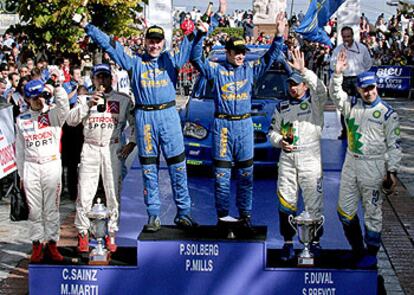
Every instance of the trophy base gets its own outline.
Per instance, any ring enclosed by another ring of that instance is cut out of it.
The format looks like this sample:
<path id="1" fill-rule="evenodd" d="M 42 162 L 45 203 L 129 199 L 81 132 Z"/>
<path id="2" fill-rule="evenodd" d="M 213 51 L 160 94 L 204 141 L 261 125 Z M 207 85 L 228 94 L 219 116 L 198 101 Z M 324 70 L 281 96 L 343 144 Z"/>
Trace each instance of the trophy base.
<path id="1" fill-rule="evenodd" d="M 314 258 L 312 257 L 298 257 L 298 266 L 301 267 L 305 267 L 314 266 Z"/>
<path id="2" fill-rule="evenodd" d="M 91 253 L 89 257 L 89 261 L 88 264 L 91 265 L 108 265 L 110 261 L 110 252 L 106 252 L 103 254 L 97 254 Z"/>

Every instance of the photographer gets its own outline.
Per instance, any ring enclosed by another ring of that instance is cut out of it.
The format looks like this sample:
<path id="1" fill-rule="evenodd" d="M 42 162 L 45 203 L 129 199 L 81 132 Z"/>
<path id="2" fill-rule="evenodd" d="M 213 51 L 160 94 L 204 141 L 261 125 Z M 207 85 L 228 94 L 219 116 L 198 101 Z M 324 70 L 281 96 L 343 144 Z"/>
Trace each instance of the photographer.
<path id="1" fill-rule="evenodd" d="M 93 81 L 96 91 L 90 96 L 79 96 L 77 105 L 71 110 L 67 119 L 68 125 L 73 126 L 83 123 L 84 144 L 82 150 L 79 171 L 79 190 L 76 207 L 75 225 L 79 231 L 78 238 L 78 252 L 89 252 L 89 245 L 88 230 L 90 226 L 89 220 L 85 214 L 91 210 L 93 200 L 97 191 L 99 176 L 102 175 L 107 206 L 110 212 L 110 220 L 108 226 L 109 234 L 106 238 L 106 246 L 112 252 L 116 252 L 115 234 L 118 230 L 120 193 L 121 189 L 121 159 L 126 158 L 135 146 L 135 135 L 134 128 L 135 124 L 130 112 L 132 105 L 130 97 L 122 93 L 113 90 L 111 86 L 112 76 L 110 66 L 106 64 L 99 64 L 92 69 Z M 132 130 L 128 145 L 121 147 L 121 134 L 128 118 Z"/>

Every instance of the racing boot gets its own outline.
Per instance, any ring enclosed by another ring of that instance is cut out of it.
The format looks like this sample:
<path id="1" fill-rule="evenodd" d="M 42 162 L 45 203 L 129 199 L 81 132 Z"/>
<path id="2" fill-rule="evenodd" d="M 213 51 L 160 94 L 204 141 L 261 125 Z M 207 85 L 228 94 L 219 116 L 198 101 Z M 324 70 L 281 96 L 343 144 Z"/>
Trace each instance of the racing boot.
<path id="1" fill-rule="evenodd" d="M 252 237 L 255 233 L 251 221 L 251 217 L 248 215 L 244 215 L 239 218 L 239 227 L 240 235 L 243 237 Z"/>
<path id="2" fill-rule="evenodd" d="M 367 249 L 366 254 L 359 259 L 356 264 L 357 268 L 368 269 L 375 269 L 377 266 L 377 254 L 379 250 L 379 246 L 367 245 Z"/>
<path id="3" fill-rule="evenodd" d="M 176 216 L 174 220 L 174 222 L 177 226 L 178 228 L 186 230 L 191 229 L 197 228 L 199 225 L 188 215 L 184 215 L 182 216 Z"/>
<path id="4" fill-rule="evenodd" d="M 239 220 L 230 216 L 221 216 L 223 217 L 219 217 L 216 227 L 219 235 L 220 237 L 228 239 L 236 239 L 235 230 L 237 226 L 235 225 L 239 223 Z"/>
<path id="5" fill-rule="evenodd" d="M 317 258 L 321 256 L 321 253 L 322 249 L 319 241 L 315 241 L 311 243 L 310 248 L 311 253 Z"/>
<path id="6" fill-rule="evenodd" d="M 150 216 L 147 224 L 145 225 L 144 226 L 143 231 L 146 232 L 151 232 L 151 233 L 159 231 L 161 228 L 161 222 L 159 217 L 157 216 Z"/>
<path id="7" fill-rule="evenodd" d="M 56 242 L 57 241 L 51 240 L 46 244 L 46 255 L 54 262 L 63 262 L 64 258 L 60 253 L 58 250 Z"/>
<path id="8" fill-rule="evenodd" d="M 281 251 L 281 260 L 286 262 L 289 261 L 293 260 L 295 258 L 295 254 L 293 246 L 293 241 L 285 241 L 285 242 Z"/>
<path id="9" fill-rule="evenodd" d="M 32 254 L 30 259 L 30 263 L 40 263 L 43 261 L 44 257 L 43 248 L 43 244 L 38 241 L 33 241 L 32 246 Z"/>
<path id="10" fill-rule="evenodd" d="M 115 242 L 115 237 L 110 234 L 105 237 L 105 244 L 107 249 L 112 253 L 116 252 L 117 248 L 117 246 Z"/>
<path id="11" fill-rule="evenodd" d="M 375 269 L 377 266 L 377 259 L 376 255 L 372 255 L 368 254 L 366 255 L 365 255 L 357 261 L 356 266 L 357 268 L 366 269 Z"/>
<path id="12" fill-rule="evenodd" d="M 87 233 L 78 233 L 77 239 L 78 238 L 77 252 L 80 253 L 88 253 L 89 251 L 89 238 Z"/>

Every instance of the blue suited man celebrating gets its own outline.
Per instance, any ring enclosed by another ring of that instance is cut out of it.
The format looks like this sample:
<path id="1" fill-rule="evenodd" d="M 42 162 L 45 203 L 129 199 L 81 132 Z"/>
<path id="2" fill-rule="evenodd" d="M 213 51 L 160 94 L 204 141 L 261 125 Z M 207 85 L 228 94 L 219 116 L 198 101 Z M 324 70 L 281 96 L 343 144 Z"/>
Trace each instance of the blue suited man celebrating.
<path id="1" fill-rule="evenodd" d="M 251 117 L 251 93 L 253 83 L 264 74 L 281 54 L 281 48 L 283 44 L 283 35 L 286 22 L 282 13 L 277 16 L 276 35 L 268 52 L 260 59 L 249 62 L 245 62 L 245 55 L 248 50 L 243 39 L 231 38 L 226 42 L 226 61 L 221 64 L 202 60 L 202 38 L 198 38 L 191 55 L 190 59 L 200 73 L 212 84 L 215 98 L 215 115 L 213 131 L 213 155 L 215 170 L 215 195 L 216 209 L 219 221 L 218 226 L 222 225 L 222 221 L 229 215 L 229 207 L 231 170 L 233 163 L 237 169 L 238 181 L 236 203 L 239 213 L 239 219 L 243 228 L 251 230 L 251 218 L 253 187 L 253 125 Z"/>
<path id="2" fill-rule="evenodd" d="M 148 28 L 145 35 L 145 53 L 141 56 L 132 56 L 130 51 L 91 24 L 84 18 L 80 24 L 93 41 L 105 50 L 116 63 L 130 73 L 131 85 L 135 99 L 135 114 L 137 134 L 137 142 L 140 162 L 142 166 L 144 185 L 144 199 L 149 217 L 148 223 L 144 227 L 145 232 L 156 232 L 161 228 L 160 211 L 160 203 L 158 181 L 158 171 L 160 152 L 162 151 L 167 163 L 170 177 L 174 200 L 177 207 L 177 214 L 174 220 L 178 227 L 185 228 L 191 228 L 197 225 L 191 217 L 191 200 L 188 189 L 183 138 L 179 117 L 175 107 L 176 84 L 179 70 L 189 59 L 194 34 L 184 38 L 178 51 L 173 54 L 167 51 L 163 51 L 165 43 L 164 30 L 160 27 L 155 25 Z"/>

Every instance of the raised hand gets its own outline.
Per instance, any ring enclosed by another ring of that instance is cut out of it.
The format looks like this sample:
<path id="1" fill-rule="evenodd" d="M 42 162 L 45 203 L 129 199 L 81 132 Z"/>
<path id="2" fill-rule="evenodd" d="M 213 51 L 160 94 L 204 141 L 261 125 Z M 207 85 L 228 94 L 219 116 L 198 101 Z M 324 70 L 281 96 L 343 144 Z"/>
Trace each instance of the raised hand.
<path id="1" fill-rule="evenodd" d="M 281 12 L 278 13 L 276 17 L 276 35 L 279 36 L 283 36 L 285 32 L 287 23 L 287 21 L 285 17 L 285 13 L 281 11 Z"/>
<path id="2" fill-rule="evenodd" d="M 219 13 L 224 15 L 226 13 L 227 7 L 227 0 L 219 0 Z"/>
<path id="3" fill-rule="evenodd" d="M 347 57 L 346 53 L 344 49 L 342 49 L 339 53 L 337 57 L 337 59 L 335 69 L 335 73 L 338 74 L 342 74 L 343 72 L 347 67 L 348 66 L 347 61 Z"/>
<path id="4" fill-rule="evenodd" d="M 299 72 L 300 73 L 304 73 L 305 69 L 305 65 L 304 54 L 299 48 L 295 48 L 292 52 L 292 62 L 287 61 L 289 62 L 288 63 L 291 67 L 293 69 Z"/>

